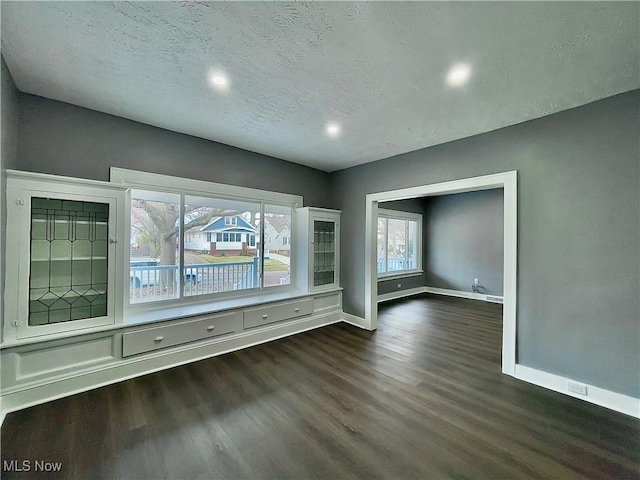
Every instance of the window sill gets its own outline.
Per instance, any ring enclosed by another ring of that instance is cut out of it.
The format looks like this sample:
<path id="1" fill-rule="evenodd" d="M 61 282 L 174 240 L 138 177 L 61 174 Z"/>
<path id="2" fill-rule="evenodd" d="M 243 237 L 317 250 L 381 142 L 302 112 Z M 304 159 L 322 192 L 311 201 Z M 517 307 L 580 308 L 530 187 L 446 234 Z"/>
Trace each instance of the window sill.
<path id="1" fill-rule="evenodd" d="M 284 291 L 269 293 L 263 293 L 226 299 L 221 299 L 211 302 L 187 305 L 181 305 L 150 310 L 140 311 L 125 311 L 125 317 L 124 322 L 120 325 L 125 327 L 132 326 L 209 314 L 215 314 L 230 310 L 250 307 L 267 303 L 289 300 L 317 295 L 330 293 L 342 290 L 342 288 L 335 288 L 335 289 L 314 293 L 306 291 L 288 289 Z"/>
<path id="2" fill-rule="evenodd" d="M 414 277 L 423 275 L 423 270 L 414 270 L 410 271 L 400 272 L 395 272 L 391 274 L 378 275 L 377 281 L 380 282 L 398 279 L 403 278 Z"/>

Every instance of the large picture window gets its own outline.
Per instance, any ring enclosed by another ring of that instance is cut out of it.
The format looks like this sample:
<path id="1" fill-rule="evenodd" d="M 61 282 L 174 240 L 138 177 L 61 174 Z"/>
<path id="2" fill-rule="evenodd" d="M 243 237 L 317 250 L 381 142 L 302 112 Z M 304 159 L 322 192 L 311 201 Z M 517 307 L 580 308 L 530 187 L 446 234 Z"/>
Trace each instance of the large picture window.
<path id="1" fill-rule="evenodd" d="M 294 209 L 302 204 L 302 199 L 297 196 L 178 178 L 147 174 L 120 169 L 112 169 L 112 177 L 131 185 L 129 273 L 129 305 L 155 303 L 164 301 L 181 302 L 196 298 L 243 295 L 266 288 L 285 288 L 290 285 L 292 223 Z M 154 188 L 150 188 L 148 176 L 158 181 Z M 270 237 L 278 238 L 279 243 L 266 241 Z"/>
<path id="2" fill-rule="evenodd" d="M 422 215 L 413 213 L 379 209 L 378 213 L 377 238 L 377 272 L 379 278 L 395 276 L 422 271 L 421 256 L 422 223 Z"/>

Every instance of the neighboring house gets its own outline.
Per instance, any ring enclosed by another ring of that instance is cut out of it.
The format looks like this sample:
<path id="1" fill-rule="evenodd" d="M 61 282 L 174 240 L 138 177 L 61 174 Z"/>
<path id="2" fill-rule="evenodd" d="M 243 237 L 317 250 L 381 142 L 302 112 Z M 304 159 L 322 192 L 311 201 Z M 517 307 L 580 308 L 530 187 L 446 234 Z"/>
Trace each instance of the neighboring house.
<path id="1" fill-rule="evenodd" d="M 188 230 L 185 234 L 185 249 L 201 252 L 206 252 L 214 256 L 219 256 L 223 253 L 226 255 L 244 255 L 255 254 L 257 242 L 256 236 L 259 231 L 239 215 L 234 216 L 224 216 L 216 217 L 207 225 L 203 227 L 196 227 Z"/>
<path id="2" fill-rule="evenodd" d="M 185 232 L 185 250 L 189 250 L 203 252 L 209 252 L 210 248 L 210 242 L 207 242 L 208 235 L 201 231 L 202 227 L 195 227 Z"/>
<path id="3" fill-rule="evenodd" d="M 290 217 L 275 216 L 273 217 L 267 217 L 265 224 L 265 244 L 268 251 L 277 253 L 288 256 L 290 255 L 291 243 L 291 232 Z"/>

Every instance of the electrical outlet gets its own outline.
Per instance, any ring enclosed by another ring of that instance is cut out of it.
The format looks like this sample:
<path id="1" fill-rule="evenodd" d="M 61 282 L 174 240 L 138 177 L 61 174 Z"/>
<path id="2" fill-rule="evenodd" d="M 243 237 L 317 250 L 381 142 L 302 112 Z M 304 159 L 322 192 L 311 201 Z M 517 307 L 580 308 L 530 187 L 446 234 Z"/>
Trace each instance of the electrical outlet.
<path id="1" fill-rule="evenodd" d="M 478 285 L 479 284 L 479 280 L 478 278 L 474 278 L 474 285 Z"/>
<path id="2" fill-rule="evenodd" d="M 570 392 L 582 395 L 588 395 L 587 388 L 587 386 L 585 385 L 573 382 L 568 382 L 567 387 Z"/>
<path id="3" fill-rule="evenodd" d="M 397 285 L 397 288 L 401 288 L 402 286 L 401 282 L 400 284 L 399 282 Z"/>

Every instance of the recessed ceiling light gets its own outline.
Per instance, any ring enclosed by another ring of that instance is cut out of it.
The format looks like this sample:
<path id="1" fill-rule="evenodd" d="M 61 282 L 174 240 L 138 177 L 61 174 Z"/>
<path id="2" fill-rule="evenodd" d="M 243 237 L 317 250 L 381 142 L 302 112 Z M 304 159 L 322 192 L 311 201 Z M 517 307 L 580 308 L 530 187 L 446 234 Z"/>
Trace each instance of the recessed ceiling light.
<path id="1" fill-rule="evenodd" d="M 224 90 L 228 88 L 229 82 L 228 78 L 225 74 L 218 71 L 213 71 L 208 74 L 208 79 L 210 86 L 219 90 Z"/>
<path id="2" fill-rule="evenodd" d="M 212 77 L 212 82 L 217 85 L 225 85 L 227 82 L 226 78 L 220 75 L 216 75 Z"/>
<path id="3" fill-rule="evenodd" d="M 466 83 L 469 79 L 471 70 L 469 66 L 465 64 L 458 64 L 451 68 L 448 74 L 447 79 L 448 84 L 455 87 L 460 86 Z"/>
<path id="4" fill-rule="evenodd" d="M 336 137 L 340 132 L 340 127 L 338 124 L 334 123 L 329 123 L 326 127 L 326 132 L 329 136 Z"/>

